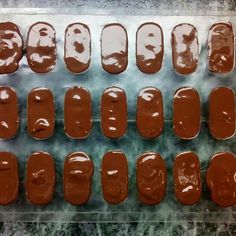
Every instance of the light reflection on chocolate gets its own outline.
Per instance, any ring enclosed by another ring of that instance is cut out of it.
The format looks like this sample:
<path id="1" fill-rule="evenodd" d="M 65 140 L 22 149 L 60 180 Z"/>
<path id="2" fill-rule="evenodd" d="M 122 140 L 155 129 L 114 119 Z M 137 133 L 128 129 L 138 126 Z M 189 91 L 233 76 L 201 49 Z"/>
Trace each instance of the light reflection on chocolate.
<path id="1" fill-rule="evenodd" d="M 125 154 L 119 151 L 110 151 L 105 154 L 102 160 L 101 177 L 102 188 L 103 194 L 104 199 L 109 203 L 113 204 L 117 204 L 124 201 L 127 198 L 128 194 L 128 165 L 127 160 Z"/>
<path id="2" fill-rule="evenodd" d="M 217 23 L 212 25 L 209 32 L 208 45 L 208 50 L 209 70 L 216 73 L 225 73 L 229 72 L 233 69 L 234 63 L 234 35 L 231 23 Z"/>
<path id="3" fill-rule="evenodd" d="M 5 86 L 0 86 L 0 138 L 7 139 L 15 137 L 18 129 L 19 124 L 18 105 L 18 100 L 16 92 L 12 88 Z"/>
<path id="4" fill-rule="evenodd" d="M 81 73 L 87 70 L 90 64 L 91 58 L 91 40 L 90 31 L 87 25 L 80 23 L 74 23 L 69 25 L 66 29 L 65 34 L 65 44 L 64 59 L 68 70 L 74 73 Z"/>
<path id="5" fill-rule="evenodd" d="M 17 70 L 19 65 L 18 64 L 21 58 L 22 58 L 23 50 L 23 40 L 20 32 L 18 28 L 14 23 L 10 22 L 1 22 L 0 25 L 0 74 L 4 74 L 11 73 Z"/>
<path id="6" fill-rule="evenodd" d="M 139 69 L 143 72 L 149 74 L 157 72 L 161 69 L 164 51 L 163 35 L 161 27 L 157 24 L 152 22 L 148 22 L 143 24 L 138 28 L 136 36 L 136 62 Z"/>
<path id="7" fill-rule="evenodd" d="M 177 72 L 181 74 L 188 74 L 192 73 L 196 70 L 198 63 L 199 46 L 198 41 L 197 31 L 195 27 L 193 25 L 184 23 L 176 26 L 174 28 L 172 32 L 172 60 L 173 66 L 176 71 Z"/>
<path id="8" fill-rule="evenodd" d="M 139 199 L 144 203 L 150 205 L 152 205 L 160 203 L 163 199 L 165 195 L 167 180 L 167 174 L 165 162 L 159 154 L 154 152 L 148 152 L 141 154 L 137 161 L 137 166 L 136 179 L 138 190 Z"/>
<path id="9" fill-rule="evenodd" d="M 43 22 L 37 22 L 30 27 L 27 38 L 27 47 L 26 49 L 27 53 L 27 57 L 28 63 L 30 67 L 34 72 L 39 73 L 45 73 L 50 71 L 54 69 L 56 61 L 56 40 L 55 35 L 56 33 L 54 29 L 49 23 Z"/>
<path id="10" fill-rule="evenodd" d="M 108 72 L 113 74 L 117 74 L 123 72 L 126 68 L 128 64 L 128 40 L 127 33 L 125 29 L 122 25 L 117 23 L 112 23 L 114 24 L 109 24 L 104 27 L 102 31 L 101 38 L 101 54 L 102 66 L 104 70 Z"/>
<path id="11" fill-rule="evenodd" d="M 93 177 L 94 166 L 92 160 L 83 152 L 75 152 L 68 155 L 65 161 L 64 168 L 64 194 L 65 200 L 72 204 L 77 205 L 85 204 L 89 199 L 91 193 L 92 175 Z"/>
<path id="12" fill-rule="evenodd" d="M 235 179 L 236 173 L 236 158 L 234 154 L 229 152 L 219 152 L 214 155 L 211 160 L 206 174 L 206 181 L 209 188 L 211 192 L 211 197 L 214 202 L 220 206 L 225 207 L 227 207 L 232 206 L 236 204 L 236 177 Z"/>

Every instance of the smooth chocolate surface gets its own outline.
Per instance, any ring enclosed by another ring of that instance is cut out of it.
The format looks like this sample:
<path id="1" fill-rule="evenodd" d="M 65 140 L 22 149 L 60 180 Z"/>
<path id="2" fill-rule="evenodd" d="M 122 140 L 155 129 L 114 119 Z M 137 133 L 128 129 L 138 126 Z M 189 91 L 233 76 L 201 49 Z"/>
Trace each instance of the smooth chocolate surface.
<path id="1" fill-rule="evenodd" d="M 67 91 L 65 95 L 64 108 L 64 128 L 67 135 L 72 138 L 77 139 L 81 139 L 86 138 L 91 130 L 92 126 L 92 110 L 91 97 L 89 91 L 84 88 L 80 87 L 74 87 L 67 90 Z"/>
<path id="2" fill-rule="evenodd" d="M 27 113 L 28 121 L 28 132 L 33 138 L 40 139 L 46 139 L 53 135 L 55 123 L 55 116 L 53 95 L 51 91 L 49 89 L 45 88 L 34 88 L 28 95 L 28 109 Z"/>
<path id="3" fill-rule="evenodd" d="M 186 139 L 186 140 L 195 138 L 198 134 L 199 134 L 201 122 L 200 124 L 201 109 L 200 100 L 198 92 L 194 89 L 190 87 L 185 87 L 178 89 L 175 93 L 173 101 L 173 127 L 175 135 L 182 139 Z"/>
<path id="4" fill-rule="evenodd" d="M 217 139 L 226 139 L 230 138 L 234 136 L 236 127 L 235 124 L 236 120 L 235 111 L 235 97 L 234 92 L 232 89 L 225 87 L 218 87 L 214 89 L 213 89 L 210 95 L 209 102 L 209 125 L 210 131 L 213 137 Z"/>
<path id="5" fill-rule="evenodd" d="M 28 159 L 27 164 L 26 183 L 25 181 L 26 196 L 29 201 L 33 204 L 40 205 L 44 205 L 49 203 L 52 202 L 55 185 L 55 169 L 53 157 L 50 154 L 46 152 L 34 152 Z"/>
<path id="6" fill-rule="evenodd" d="M 13 202 L 17 199 L 18 195 L 19 182 L 18 167 L 18 162 L 16 157 L 14 154 L 7 152 L 0 152 L 0 205 L 5 205 L 9 204 Z"/>
<path id="7" fill-rule="evenodd" d="M 90 31 L 87 25 L 80 23 L 74 23 L 69 25 L 66 29 L 65 34 L 64 58 L 68 70 L 74 73 L 81 73 L 87 70 L 89 67 L 91 59 L 91 40 Z"/>
<path id="8" fill-rule="evenodd" d="M 101 176 L 102 187 L 103 195 L 104 199 L 109 203 L 113 204 L 117 204 L 124 201 L 127 198 L 128 194 L 128 167 L 127 160 L 125 154 L 119 151 L 110 151 L 105 154 L 102 161 Z"/>
<path id="9" fill-rule="evenodd" d="M 164 51 L 163 34 L 161 27 L 157 24 L 152 22 L 148 22 L 141 25 L 138 29 L 136 35 L 136 63 L 139 69 L 143 72 L 149 74 L 157 72 L 161 69 Z"/>
<path id="10" fill-rule="evenodd" d="M 23 40 L 20 32 L 18 28 L 14 23 L 10 22 L 1 22 L 0 25 L 0 74 L 4 74 L 11 73 L 17 70 L 19 66 L 18 64 L 21 58 L 22 58 L 23 50 Z"/>
<path id="11" fill-rule="evenodd" d="M 16 92 L 12 88 L 5 86 L 0 86 L 0 138 L 7 139 L 15 137 L 16 134 L 18 129 L 19 124 L 18 105 L 18 100 Z"/>
<path id="12" fill-rule="evenodd" d="M 138 190 L 139 199 L 144 203 L 150 205 L 152 205 L 157 204 L 161 202 L 165 195 L 166 190 L 167 176 L 166 166 L 164 161 L 160 155 L 160 154 L 153 152 L 148 152 L 141 154 L 137 161 L 137 166 L 136 179 Z"/>
<path id="13" fill-rule="evenodd" d="M 174 28 L 172 32 L 172 41 L 171 39 L 172 47 L 172 60 L 173 66 L 176 71 L 177 72 L 181 74 L 188 74 L 192 73 L 196 70 L 198 63 L 199 46 L 198 41 L 197 31 L 195 27 L 193 25 L 184 23 L 176 26 Z"/>
<path id="14" fill-rule="evenodd" d="M 200 167 L 198 156 L 192 152 L 184 152 L 176 156 L 174 163 L 173 172 L 174 183 L 175 195 L 178 200 L 182 203 L 188 205 L 194 204 L 199 201 L 201 197 L 202 189 L 202 185 Z"/>
<path id="15" fill-rule="evenodd" d="M 128 40 L 127 33 L 125 29 L 122 25 L 117 23 L 112 23 L 114 24 L 109 24 L 104 27 L 101 34 L 101 54 L 102 66 L 104 70 L 108 72 L 113 74 L 117 74 L 123 72 L 126 68 L 128 64 Z"/>
<path id="16" fill-rule="evenodd" d="M 77 205 L 85 204 L 89 199 L 91 193 L 92 175 L 93 177 L 94 167 L 92 160 L 90 160 L 89 156 L 83 152 L 75 152 L 70 154 L 69 154 L 66 159 L 64 165 L 64 196 L 65 200 L 72 204 Z"/>
<path id="17" fill-rule="evenodd" d="M 208 44 L 208 54 L 209 66 L 209 70 L 216 73 L 225 73 L 229 72 L 233 69 L 234 65 L 234 35 L 231 23 L 217 23 L 212 25 L 209 31 Z"/>
<path id="18" fill-rule="evenodd" d="M 101 100 L 101 125 L 103 133 L 106 137 L 111 138 L 118 138 L 124 135 L 126 131 L 127 127 L 127 104 L 125 91 L 120 88 L 116 87 L 109 87 L 103 92 Z"/>
<path id="19" fill-rule="evenodd" d="M 229 152 L 219 152 L 214 155 L 211 160 L 206 174 L 206 181 L 209 188 L 211 192 L 211 197 L 214 202 L 220 206 L 225 207 L 232 206 L 236 204 L 236 178 L 235 180 L 236 172 L 236 158 L 234 154 Z"/>
<path id="20" fill-rule="evenodd" d="M 157 137 L 162 133 L 164 124 L 163 105 L 163 101 L 161 91 L 156 88 L 152 87 L 148 87 L 143 89 L 139 92 L 137 103 L 136 124 L 138 130 L 141 136 L 145 138 L 153 138 Z"/>
<path id="21" fill-rule="evenodd" d="M 50 71 L 54 69 L 56 61 L 56 40 L 55 35 L 56 33 L 54 29 L 49 23 L 43 22 L 37 22 L 30 27 L 27 38 L 27 46 L 26 50 L 27 54 L 27 60 L 30 67 L 34 72 L 39 73 L 45 73 Z"/>

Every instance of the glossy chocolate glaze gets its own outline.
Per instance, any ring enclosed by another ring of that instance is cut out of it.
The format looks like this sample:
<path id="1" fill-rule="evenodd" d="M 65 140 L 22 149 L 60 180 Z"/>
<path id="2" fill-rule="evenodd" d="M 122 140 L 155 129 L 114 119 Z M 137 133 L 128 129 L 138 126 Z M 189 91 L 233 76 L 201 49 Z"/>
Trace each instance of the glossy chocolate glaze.
<path id="1" fill-rule="evenodd" d="M 94 167 L 92 160 L 83 152 L 75 152 L 70 154 L 69 154 L 66 159 L 64 165 L 64 196 L 65 200 L 72 204 L 77 205 L 85 204 L 89 199 L 91 193 L 92 175 L 93 177 Z"/>
<path id="2" fill-rule="evenodd" d="M 91 59 L 91 40 L 90 31 L 87 25 L 80 23 L 74 23 L 69 25 L 66 29 L 65 34 L 64 59 L 68 70 L 74 73 L 81 73 L 87 70 L 89 67 Z"/>
<path id="3" fill-rule="evenodd" d="M 55 184 L 55 169 L 53 157 L 48 153 L 46 152 L 34 152 L 28 159 L 27 164 L 26 183 L 25 181 L 26 196 L 29 201 L 33 204 L 40 205 L 44 205 L 49 203 L 52 201 L 54 192 Z"/>
<path id="4" fill-rule="evenodd" d="M 209 70 L 216 73 L 225 73 L 229 72 L 233 69 L 234 65 L 234 35 L 231 23 L 217 23 L 212 25 L 209 32 L 208 45 L 208 54 L 209 66 Z"/>
<path id="5" fill-rule="evenodd" d="M 81 139 L 86 138 L 89 134 L 91 130 L 92 126 L 92 110 L 91 97 L 89 91 L 84 88 L 80 87 L 74 87 L 72 88 L 68 89 L 65 95 L 64 108 L 64 128 L 67 135 L 72 138 L 77 139 Z"/>
<path id="6" fill-rule="evenodd" d="M 138 67 L 142 72 L 150 74 L 153 73 L 157 72 L 161 69 L 164 51 L 163 34 L 161 27 L 157 24 L 152 22 L 148 22 L 141 25 L 138 29 L 136 35 L 136 63 Z"/>
<path id="7" fill-rule="evenodd" d="M 122 25 L 117 23 L 112 23 L 114 24 L 109 24 L 104 27 L 101 34 L 101 54 L 102 66 L 104 70 L 108 72 L 113 74 L 117 74 L 123 72 L 126 68 L 128 64 L 128 40 L 127 33 L 125 29 Z"/>
<path id="8" fill-rule="evenodd" d="M 152 205 L 160 203 L 163 199 L 165 195 L 166 190 L 167 176 L 166 166 L 164 161 L 161 156 L 157 153 L 153 152 L 148 152 L 141 154 L 137 161 L 137 166 L 136 179 L 138 190 L 139 199 L 144 203 L 147 204 Z"/>
<path id="9" fill-rule="evenodd" d="M 206 181 L 209 188 L 211 192 L 211 197 L 214 202 L 220 206 L 225 207 L 231 206 L 236 204 L 236 178 L 235 180 L 236 172 L 236 158 L 234 154 L 229 152 L 219 152 L 214 155 L 211 160 L 206 174 Z"/>
<path id="10" fill-rule="evenodd" d="M 0 74 L 4 74 L 11 73 L 17 70 L 19 66 L 18 64 L 21 58 L 22 58 L 23 50 L 23 40 L 20 32 L 18 28 L 14 23 L 10 22 L 1 22 L 0 25 Z"/>
<path id="11" fill-rule="evenodd" d="M 118 138 L 124 135 L 126 131 L 127 127 L 127 104 L 125 91 L 120 88 L 116 87 L 108 87 L 103 93 L 101 100 L 101 125 L 103 133 L 106 137 L 111 138 Z"/>
<path id="12" fill-rule="evenodd" d="M 176 156 L 174 163 L 173 172 L 174 183 L 175 193 L 176 198 L 182 203 L 188 205 L 194 204 L 199 201 L 201 197 L 202 189 L 202 185 L 200 167 L 198 156 L 192 152 L 184 152 Z"/>
<path id="13" fill-rule="evenodd" d="M 0 205 L 5 205 L 9 204 L 13 202 L 17 199 L 18 195 L 19 182 L 18 167 L 18 162 L 16 157 L 14 154 L 7 152 L 0 152 Z"/>
<path id="14" fill-rule="evenodd" d="M 141 136 L 145 138 L 153 138 L 157 137 L 162 133 L 164 125 L 163 105 L 163 101 L 161 91 L 156 88 L 152 87 L 148 87 L 143 89 L 139 92 L 137 103 L 136 124 L 138 130 Z"/>
<path id="15" fill-rule="evenodd" d="M 192 73 L 196 70 L 198 63 L 199 46 L 198 41 L 197 31 L 195 27 L 193 25 L 184 23 L 176 26 L 174 28 L 172 32 L 172 60 L 173 66 L 176 71 L 177 72 L 181 74 L 188 74 Z"/>
<path id="16" fill-rule="evenodd" d="M 55 123 L 55 116 L 53 95 L 51 91 L 49 89 L 45 88 L 34 88 L 28 95 L 28 109 L 27 113 L 28 121 L 28 132 L 33 138 L 40 139 L 46 139 L 53 135 Z"/>
<path id="17" fill-rule="evenodd" d="M 117 204 L 124 201 L 127 198 L 128 194 L 128 165 L 127 160 L 125 154 L 119 151 L 110 151 L 105 154 L 102 161 L 101 176 L 102 187 L 103 195 L 104 199 L 109 203 L 113 204 Z"/>
<path id="18" fill-rule="evenodd" d="M 199 134 L 201 122 L 200 124 L 201 109 L 200 100 L 198 92 L 194 89 L 190 87 L 185 87 L 178 89 L 175 93 L 173 101 L 173 127 L 175 135 L 182 139 L 186 139 L 187 140 L 195 138 L 198 134 Z"/>
<path id="19" fill-rule="evenodd" d="M 54 69 L 56 61 L 56 40 L 55 35 L 56 33 L 54 29 L 49 23 L 43 22 L 37 22 L 30 27 L 27 38 L 27 46 L 26 50 L 27 54 L 27 60 L 30 67 L 34 72 L 39 73 L 45 73 L 50 71 Z"/>
<path id="20" fill-rule="evenodd" d="M 18 107 L 18 100 L 16 92 L 12 88 L 5 86 L 0 86 L 0 138 L 7 139 L 15 137 L 16 134 L 18 129 L 19 124 Z"/>
<path id="21" fill-rule="evenodd" d="M 210 131 L 213 137 L 221 140 L 230 138 L 234 136 L 236 127 L 235 124 L 236 120 L 235 111 L 235 97 L 234 92 L 232 89 L 225 87 L 218 87 L 214 89 L 213 89 L 210 95 L 209 102 L 209 125 Z"/>

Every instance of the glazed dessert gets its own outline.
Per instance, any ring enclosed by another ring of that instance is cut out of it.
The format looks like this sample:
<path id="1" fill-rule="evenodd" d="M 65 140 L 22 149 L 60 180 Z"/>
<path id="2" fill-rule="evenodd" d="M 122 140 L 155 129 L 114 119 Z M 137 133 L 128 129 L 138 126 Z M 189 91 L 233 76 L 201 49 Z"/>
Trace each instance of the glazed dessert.
<path id="1" fill-rule="evenodd" d="M 157 137 L 162 133 L 164 125 L 163 105 L 163 101 L 161 91 L 156 88 L 152 87 L 148 87 L 143 89 L 139 92 L 137 103 L 136 122 L 136 124 L 137 128 L 141 136 L 145 138 L 153 138 Z"/>
<path id="2" fill-rule="evenodd" d="M 43 22 L 37 22 L 30 27 L 27 38 L 27 43 L 26 47 L 27 59 L 29 67 L 35 72 L 38 73 L 45 73 L 50 71 L 54 69 L 56 61 L 56 36 L 55 38 L 56 33 L 54 29 L 49 23 Z"/>
<path id="3" fill-rule="evenodd" d="M 104 70 L 112 74 L 117 74 L 123 72 L 126 68 L 128 64 L 128 40 L 127 33 L 125 29 L 122 25 L 117 23 L 112 23 L 114 24 L 109 24 L 104 27 L 101 34 L 101 54 L 102 66 Z"/>
<path id="4" fill-rule="evenodd" d="M 84 88 L 80 87 L 75 87 L 68 89 L 65 95 L 64 106 L 64 125 L 65 133 L 71 138 L 77 139 L 81 139 L 86 138 L 89 134 L 91 130 L 92 126 L 92 106 L 91 97 L 89 91 Z"/>
<path id="5" fill-rule="evenodd" d="M 91 59 L 91 40 L 90 31 L 87 25 L 80 23 L 74 23 L 69 25 L 66 29 L 65 34 L 64 58 L 64 60 L 68 70 L 74 73 L 81 73 L 87 70 L 89 67 Z"/>
<path id="6" fill-rule="evenodd" d="M 122 202 L 127 198 L 128 194 L 128 165 L 127 160 L 125 154 L 119 151 L 110 151 L 105 154 L 102 160 L 101 175 L 101 179 L 103 196 L 105 200 L 106 201 L 111 204 L 117 204 Z"/>
<path id="7" fill-rule="evenodd" d="M 31 137 L 38 139 L 46 139 L 52 136 L 54 132 L 55 120 L 55 116 L 53 95 L 51 91 L 49 89 L 45 88 L 35 88 L 28 94 L 27 109 L 27 114 L 28 122 L 27 120 L 28 128 L 28 132 Z"/>
<path id="8" fill-rule="evenodd" d="M 10 22 L 1 22 L 0 25 L 0 74 L 6 74 L 15 72 L 18 68 L 19 66 L 18 64 L 23 54 L 23 40 L 20 32 L 18 28 L 14 23 Z"/>
<path id="9" fill-rule="evenodd" d="M 18 167 L 18 163 L 17 159 L 15 155 L 9 152 L 0 152 L 0 205 L 6 205 L 16 201 L 16 200 L 18 196 L 19 182 Z"/>
<path id="10" fill-rule="evenodd" d="M 176 156 L 174 163 L 173 170 L 174 186 L 176 199 L 177 198 L 182 204 L 189 205 L 197 203 L 201 197 L 202 189 L 202 185 L 200 167 L 199 159 L 197 155 L 192 152 L 184 152 Z"/>
<path id="11" fill-rule="evenodd" d="M 175 92 L 175 94 L 173 100 L 173 127 L 175 135 L 182 139 L 186 139 L 187 140 L 195 138 L 199 133 L 200 129 L 201 121 L 200 123 L 201 109 L 200 100 L 198 92 L 194 89 L 190 87 L 184 87 L 179 89 Z"/>
<path id="12" fill-rule="evenodd" d="M 176 26 L 175 27 L 172 32 L 172 37 L 171 41 L 172 47 L 172 60 L 173 66 L 176 72 L 180 74 L 188 74 L 193 73 L 196 69 L 198 65 L 198 60 L 199 48 L 197 31 L 195 27 L 193 25 L 184 23 Z"/>
<path id="13" fill-rule="evenodd" d="M 150 205 L 152 205 L 160 203 L 163 199 L 165 195 L 166 190 L 167 178 L 167 172 L 165 163 L 161 156 L 157 153 L 153 152 L 146 152 L 139 156 L 137 163 L 136 181 L 138 190 L 138 195 L 140 200 L 144 203 Z"/>
<path id="14" fill-rule="evenodd" d="M 232 89 L 225 87 L 218 87 L 214 89 L 213 89 L 210 95 L 209 100 L 209 124 L 210 132 L 214 138 L 221 140 L 227 139 L 233 137 L 235 133 L 236 126 L 235 125 L 236 120 L 235 111 L 235 97 L 234 92 Z"/>
<path id="15" fill-rule="evenodd" d="M 64 197 L 66 201 L 74 205 L 78 205 L 85 204 L 89 199 L 91 193 L 92 175 L 93 177 L 94 167 L 92 160 L 83 152 L 75 152 L 70 154 L 69 154 L 66 159 L 64 165 L 64 174 L 63 181 L 64 187 Z"/>
<path id="16" fill-rule="evenodd" d="M 233 206 L 236 202 L 236 178 L 235 180 L 236 172 L 236 159 L 235 155 L 229 152 L 219 152 L 214 155 L 211 160 L 206 174 L 206 181 L 209 188 L 211 192 L 211 197 L 214 202 L 218 205 L 224 207 Z"/>
<path id="17" fill-rule="evenodd" d="M 231 23 L 217 23 L 212 25 L 209 32 L 208 43 L 208 54 L 209 70 L 216 73 L 225 73 L 229 72 L 233 69 L 234 65 L 234 36 L 233 29 Z"/>
<path id="18" fill-rule="evenodd" d="M 19 124 L 18 105 L 18 100 L 16 92 L 12 88 L 5 86 L 0 86 L 0 138 L 5 139 L 7 139 L 15 137 L 18 129 Z"/>
<path id="19" fill-rule="evenodd" d="M 108 87 L 103 93 L 101 99 L 101 125 L 102 131 L 105 136 L 109 138 L 117 138 L 121 137 L 125 134 L 127 127 L 127 104 L 125 91 L 120 88 L 116 87 Z"/>
<path id="20" fill-rule="evenodd" d="M 136 63 L 139 69 L 144 73 L 145 73 L 149 74 L 158 72 L 161 68 L 162 64 L 164 51 L 163 34 L 161 27 L 157 24 L 152 22 L 148 22 L 141 25 L 138 29 L 136 35 Z"/>
<path id="21" fill-rule="evenodd" d="M 44 205 L 49 203 L 52 201 L 54 192 L 55 184 L 55 169 L 53 157 L 48 153 L 46 152 L 35 152 L 28 158 L 27 165 L 26 179 L 25 183 L 26 195 L 27 199 L 33 204 L 40 205 Z"/>

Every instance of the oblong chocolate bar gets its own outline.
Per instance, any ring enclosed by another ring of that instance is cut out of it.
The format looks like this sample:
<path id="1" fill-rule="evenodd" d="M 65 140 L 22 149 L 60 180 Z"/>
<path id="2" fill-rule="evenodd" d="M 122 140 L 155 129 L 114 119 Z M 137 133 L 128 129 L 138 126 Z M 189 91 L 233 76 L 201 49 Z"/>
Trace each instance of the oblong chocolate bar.
<path id="1" fill-rule="evenodd" d="M 52 201 L 54 192 L 55 184 L 55 169 L 53 157 L 48 153 L 46 152 L 35 152 L 28 158 L 27 165 L 26 179 L 25 183 L 26 195 L 27 199 L 33 204 L 40 205 L 44 205 L 49 203 Z"/>
<path id="2" fill-rule="evenodd" d="M 15 72 L 18 68 L 19 66 L 18 64 L 23 54 L 23 40 L 20 32 L 18 28 L 14 23 L 10 22 L 1 22 L 0 25 L 0 49 L 1 47 L 0 54 L 0 74 L 4 74 L 11 73 Z"/>
<path id="3" fill-rule="evenodd" d="M 53 95 L 51 91 L 49 89 L 45 88 L 34 88 L 28 95 L 28 99 L 27 103 L 28 109 L 27 108 L 28 128 L 28 132 L 31 137 L 38 139 L 46 139 L 53 135 L 55 123 L 55 116 Z"/>
<path id="4" fill-rule="evenodd" d="M 212 25 L 209 31 L 208 42 L 208 56 L 209 70 L 216 73 L 225 73 L 229 72 L 233 69 L 234 65 L 234 36 L 233 29 L 231 23 L 217 23 Z"/>
<path id="5" fill-rule="evenodd" d="M 84 88 L 80 87 L 75 87 L 68 89 L 65 95 L 64 106 L 64 125 L 65 133 L 71 138 L 77 139 L 81 139 L 86 138 L 89 134 L 91 130 L 92 126 L 92 110 L 91 97 L 89 91 Z"/>
<path id="6" fill-rule="evenodd" d="M 196 70 L 198 63 L 199 46 L 198 41 L 197 31 L 195 27 L 193 25 L 184 23 L 176 26 L 174 28 L 172 32 L 172 60 L 173 66 L 176 71 L 177 72 L 181 74 L 188 74 L 192 73 Z"/>
<path id="7" fill-rule="evenodd" d="M 163 34 L 161 27 L 157 24 L 152 22 L 148 22 L 141 25 L 138 29 L 136 35 L 136 63 L 141 72 L 147 73 L 149 74 L 158 72 L 161 68 L 162 64 L 164 51 Z"/>
<path id="8" fill-rule="evenodd" d="M 198 92 L 194 89 L 190 87 L 184 87 L 179 89 L 178 89 L 175 93 L 173 101 L 173 127 L 175 135 L 182 139 L 193 139 L 199 134 L 201 122 L 200 121 L 201 111 L 200 98 Z"/>
<path id="9" fill-rule="evenodd" d="M 128 64 L 128 40 L 127 33 L 125 29 L 122 25 L 117 23 L 112 23 L 114 24 L 109 24 L 104 27 L 101 34 L 101 54 L 102 66 L 104 70 L 108 72 L 113 74 L 117 74 L 123 72 L 126 68 Z"/>
<path id="10" fill-rule="evenodd" d="M 19 181 L 18 166 L 18 162 L 16 157 L 14 154 L 7 152 L 0 152 L 0 205 L 6 205 L 16 201 L 17 197 L 18 197 Z"/>
<path id="11" fill-rule="evenodd" d="M 235 111 L 235 97 L 234 92 L 232 89 L 225 87 L 219 87 L 214 89 L 213 89 L 210 95 L 209 102 L 209 126 L 211 135 L 215 138 L 220 140 L 225 139 L 232 138 L 235 134 L 236 127 L 235 124 L 236 120 Z"/>
<path id="12" fill-rule="evenodd" d="M 159 154 L 154 152 L 146 152 L 139 156 L 137 163 L 136 181 L 137 183 L 139 199 L 144 203 L 150 205 L 152 205 L 160 203 L 163 199 L 165 195 L 166 190 L 167 178 L 167 174 L 165 162 Z"/>
<path id="13" fill-rule="evenodd" d="M 27 45 L 26 49 L 27 55 L 27 60 L 30 67 L 34 72 L 39 73 L 45 73 L 50 71 L 54 69 L 56 61 L 56 39 L 55 35 L 56 33 L 54 29 L 49 23 L 43 22 L 37 22 L 30 27 L 27 38 Z"/>
<path id="14" fill-rule="evenodd" d="M 235 180 L 236 172 L 236 158 L 234 154 L 229 152 L 219 152 L 214 155 L 211 160 L 208 169 L 206 173 L 206 181 L 209 188 L 211 192 L 211 197 L 214 202 L 220 206 L 225 207 L 227 207 L 232 206 L 236 204 L 236 178 Z"/>
<path id="15" fill-rule="evenodd" d="M 145 138 L 153 138 L 157 137 L 162 133 L 164 124 L 163 105 L 163 101 L 161 91 L 156 88 L 152 87 L 148 87 L 143 89 L 139 92 L 137 103 L 136 123 L 137 127 L 137 128 L 141 136 Z"/>
<path id="16" fill-rule="evenodd" d="M 74 23 L 69 25 L 66 29 L 65 34 L 64 58 L 68 70 L 74 73 L 81 73 L 87 70 L 89 67 L 91 59 L 91 40 L 90 31 L 87 25 L 80 23 Z"/>
<path id="17" fill-rule="evenodd" d="M 105 154 L 102 160 L 101 177 L 102 188 L 103 194 L 104 199 L 109 203 L 113 204 L 117 204 L 124 201 L 127 198 L 128 194 L 128 165 L 127 160 L 125 154 L 119 151 L 110 151 Z"/>
<path id="18" fill-rule="evenodd" d="M 127 106 L 126 95 L 123 89 L 116 87 L 109 87 L 103 92 L 101 100 L 101 125 L 103 133 L 106 137 L 111 138 L 118 138 L 124 135 L 126 131 L 127 127 Z"/>
<path id="19" fill-rule="evenodd" d="M 64 196 L 65 200 L 72 204 L 77 205 L 85 204 L 89 199 L 91 193 L 92 175 L 93 177 L 94 167 L 92 160 L 83 152 L 75 152 L 70 154 L 69 154 L 66 159 L 64 165 L 64 183 L 63 181 L 64 187 Z"/>
<path id="20" fill-rule="evenodd" d="M 16 92 L 12 88 L 5 86 L 0 86 L 0 138 L 7 139 L 15 137 L 18 129 L 19 124 L 18 105 L 18 100 Z"/>
<path id="21" fill-rule="evenodd" d="M 192 152 L 184 152 L 176 156 L 174 163 L 173 172 L 174 183 L 175 195 L 178 200 L 182 203 L 188 205 L 194 204 L 199 201 L 201 197 L 202 189 L 202 183 L 201 176 L 199 159 L 197 155 Z"/>

